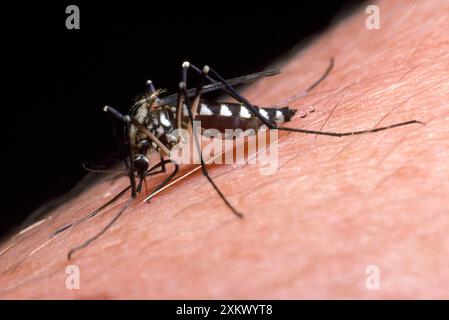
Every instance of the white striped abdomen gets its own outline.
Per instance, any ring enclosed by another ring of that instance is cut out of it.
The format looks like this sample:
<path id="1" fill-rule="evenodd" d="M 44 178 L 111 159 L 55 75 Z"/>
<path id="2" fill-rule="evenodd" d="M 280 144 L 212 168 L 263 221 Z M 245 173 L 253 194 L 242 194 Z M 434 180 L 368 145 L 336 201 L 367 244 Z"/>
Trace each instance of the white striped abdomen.
<path id="1" fill-rule="evenodd" d="M 216 102 L 202 101 L 198 109 L 196 120 L 201 121 L 201 127 L 204 129 L 216 129 L 223 133 L 225 129 L 241 129 L 244 131 L 249 129 L 253 129 L 256 131 L 263 125 L 262 121 L 245 106 L 237 103 Z M 296 110 L 285 107 L 280 109 L 272 108 L 266 108 L 256 107 L 265 119 L 280 123 L 290 121 L 291 117 L 295 114 Z"/>

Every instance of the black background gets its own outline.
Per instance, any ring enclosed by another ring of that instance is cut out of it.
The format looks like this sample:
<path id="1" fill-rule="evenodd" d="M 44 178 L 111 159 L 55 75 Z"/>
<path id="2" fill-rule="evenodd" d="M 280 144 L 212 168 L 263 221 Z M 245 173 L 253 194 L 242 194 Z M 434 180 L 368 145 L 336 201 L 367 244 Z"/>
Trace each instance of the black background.
<path id="1" fill-rule="evenodd" d="M 290 4 L 253 2 L 243 6 L 243 2 L 211 1 L 195 5 L 164 1 L 126 2 L 119 3 L 92 1 L 23 3 L 1 6 L 3 78 L 6 83 L 2 95 L 2 120 L 3 198 L 0 219 L 0 236 L 19 223 L 40 205 L 70 190 L 86 173 L 81 163 L 105 163 L 116 147 L 110 123 L 101 109 L 106 103 L 126 113 L 136 96 L 145 91 L 145 81 L 151 78 L 156 86 L 173 90 L 179 81 L 180 65 L 186 58 L 198 65 L 210 64 L 225 77 L 233 77 L 262 70 L 272 61 L 286 53 L 302 40 L 309 38 L 325 28 L 337 17 L 362 2 L 354 0 L 322 0 L 308 3 L 300 2 Z M 71 4 L 79 5 L 81 16 L 80 30 L 69 30 L 65 28 L 66 7 Z"/>

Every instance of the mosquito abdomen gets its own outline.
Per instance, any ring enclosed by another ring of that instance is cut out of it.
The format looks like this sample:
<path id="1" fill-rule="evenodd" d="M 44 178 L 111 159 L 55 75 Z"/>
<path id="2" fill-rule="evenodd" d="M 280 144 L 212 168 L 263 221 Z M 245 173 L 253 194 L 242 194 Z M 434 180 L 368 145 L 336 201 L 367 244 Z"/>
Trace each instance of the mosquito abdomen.
<path id="1" fill-rule="evenodd" d="M 240 129 L 244 130 L 251 129 L 258 130 L 262 124 L 259 118 L 250 111 L 245 105 L 236 103 L 202 101 L 198 109 L 196 120 L 201 121 L 201 127 L 205 129 L 209 129 L 213 128 L 222 131 L 225 129 Z M 286 107 L 278 109 L 276 108 L 268 108 L 255 106 L 263 117 L 269 120 L 281 123 L 290 121 L 296 110 Z"/>

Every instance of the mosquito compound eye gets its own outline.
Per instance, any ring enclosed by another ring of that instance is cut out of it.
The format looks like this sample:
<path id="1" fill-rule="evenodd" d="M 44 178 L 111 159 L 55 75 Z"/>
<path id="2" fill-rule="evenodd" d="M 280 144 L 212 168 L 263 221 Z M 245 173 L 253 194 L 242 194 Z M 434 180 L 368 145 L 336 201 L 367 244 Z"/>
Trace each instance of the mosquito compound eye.
<path id="1" fill-rule="evenodd" d="M 147 147 L 147 149 L 150 145 L 151 144 L 147 141 L 149 140 L 143 140 L 139 142 L 139 147 L 143 148 Z"/>
<path id="2" fill-rule="evenodd" d="M 133 163 L 136 171 L 139 172 L 145 172 L 147 169 L 148 171 L 149 163 L 149 162 L 147 158 L 143 155 L 139 154 L 134 158 Z"/>
<path id="3" fill-rule="evenodd" d="M 138 152 L 139 152 L 138 156 L 140 156 L 147 153 L 150 147 L 150 142 L 146 140 L 143 140 L 138 143 Z"/>

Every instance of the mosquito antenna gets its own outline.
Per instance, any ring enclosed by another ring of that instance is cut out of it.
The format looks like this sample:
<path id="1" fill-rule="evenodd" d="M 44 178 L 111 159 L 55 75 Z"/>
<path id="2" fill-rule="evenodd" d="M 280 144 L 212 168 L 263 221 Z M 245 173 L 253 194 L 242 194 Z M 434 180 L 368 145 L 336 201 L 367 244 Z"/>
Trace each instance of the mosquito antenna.
<path id="1" fill-rule="evenodd" d="M 130 205 L 133 199 L 134 198 L 129 198 L 127 202 L 119 211 L 114 217 L 101 231 L 91 238 L 86 241 L 81 245 L 73 248 L 68 252 L 68 259 L 71 260 L 72 255 L 77 251 L 78 251 L 86 247 L 91 243 L 97 239 L 107 231 L 120 217 L 126 210 Z"/>

